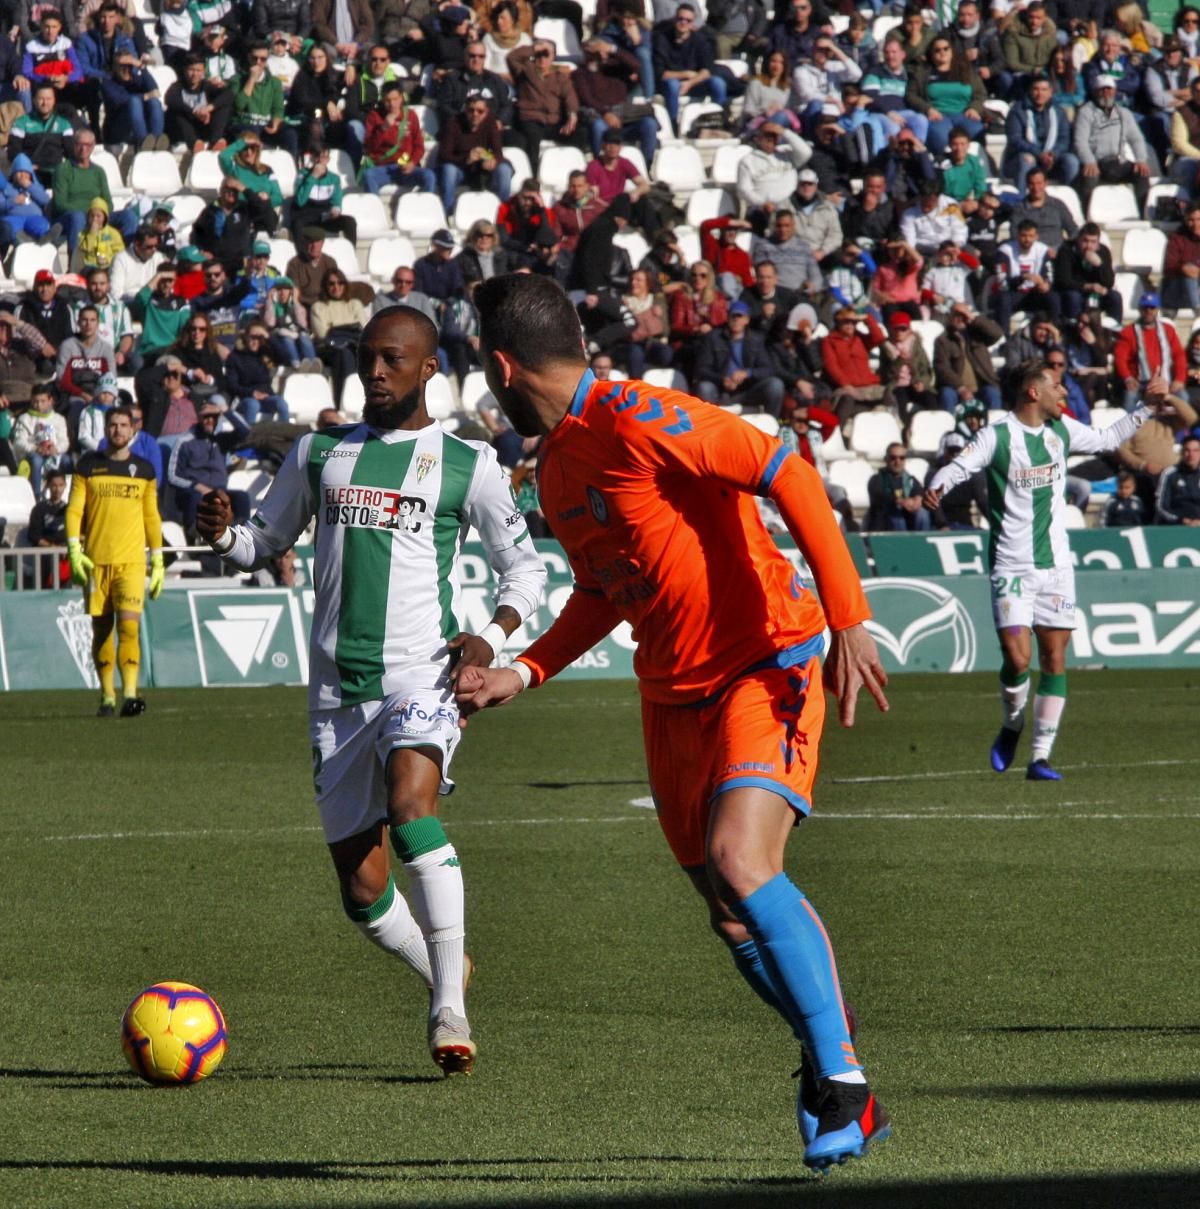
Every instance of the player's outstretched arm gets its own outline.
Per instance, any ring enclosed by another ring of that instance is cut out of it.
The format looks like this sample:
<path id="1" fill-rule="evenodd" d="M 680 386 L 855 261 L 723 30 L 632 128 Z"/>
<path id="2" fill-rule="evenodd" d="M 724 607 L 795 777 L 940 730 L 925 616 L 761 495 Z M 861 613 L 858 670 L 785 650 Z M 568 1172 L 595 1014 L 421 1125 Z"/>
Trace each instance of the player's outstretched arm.
<path id="1" fill-rule="evenodd" d="M 214 489 L 202 498 L 197 507 L 196 527 L 200 537 L 211 545 L 220 541 L 233 521 L 233 512 L 230 498 L 223 489 Z"/>
<path id="2" fill-rule="evenodd" d="M 853 727 L 859 691 L 865 687 L 874 699 L 881 712 L 888 712 L 889 706 L 884 690 L 889 681 L 880 661 L 875 642 L 861 623 L 832 633 L 830 648 L 824 667 L 827 686 L 837 698 L 840 724 L 846 727 Z"/>
<path id="3" fill-rule="evenodd" d="M 521 675 L 511 668 L 487 668 L 471 665 L 460 669 L 456 682 L 456 697 L 460 712 L 464 718 L 480 710 L 506 704 L 524 690 L 525 682 Z"/>

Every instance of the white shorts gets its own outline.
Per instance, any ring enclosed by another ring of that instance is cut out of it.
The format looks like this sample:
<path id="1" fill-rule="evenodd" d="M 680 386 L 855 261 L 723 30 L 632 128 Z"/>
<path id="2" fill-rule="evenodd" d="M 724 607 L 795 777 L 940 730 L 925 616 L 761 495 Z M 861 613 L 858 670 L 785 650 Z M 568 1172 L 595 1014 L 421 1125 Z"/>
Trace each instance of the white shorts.
<path id="1" fill-rule="evenodd" d="M 460 736 L 459 713 L 451 690 L 423 688 L 354 706 L 314 711 L 310 719 L 315 794 L 326 841 L 330 844 L 360 833 L 387 816 L 386 764 L 391 752 L 399 748 L 422 747 L 435 749 L 440 756 L 442 780 L 438 793 L 448 795 L 455 787 L 448 770 Z"/>
<path id="2" fill-rule="evenodd" d="M 991 587 L 994 622 L 998 630 L 1014 627 L 1030 628 L 1041 627 L 1072 630 L 1076 627 L 1075 614 L 1076 607 L 1074 569 L 1067 567 L 1032 571 L 1025 573 L 992 572 Z"/>

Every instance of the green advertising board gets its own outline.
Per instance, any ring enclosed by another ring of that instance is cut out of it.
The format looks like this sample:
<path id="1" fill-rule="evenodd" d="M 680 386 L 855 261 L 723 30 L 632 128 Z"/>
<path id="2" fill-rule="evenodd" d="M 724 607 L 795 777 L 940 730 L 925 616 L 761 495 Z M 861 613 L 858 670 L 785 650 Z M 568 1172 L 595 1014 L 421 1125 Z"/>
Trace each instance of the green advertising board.
<path id="1" fill-rule="evenodd" d="M 1077 570 L 1142 570 L 1200 566 L 1200 530 L 1179 526 L 1068 530 L 1069 541 Z M 875 576 L 944 576 L 983 575 L 987 573 L 986 544 L 989 536 L 985 531 L 970 530 L 904 534 L 870 534 L 865 540 L 871 552 Z"/>
<path id="2" fill-rule="evenodd" d="M 307 682 L 307 645 L 313 600 L 310 588 L 249 589 L 233 581 L 184 581 L 149 604 L 143 626 L 143 680 L 150 686 L 297 685 Z M 1124 541 L 1124 547 L 1101 543 L 1090 549 L 1077 545 L 1082 566 L 1104 565 L 1128 551 L 1152 564 L 1077 572 L 1077 621 L 1070 649 L 1072 665 L 1124 667 L 1200 667 L 1200 548 L 1179 539 L 1164 543 L 1165 531 L 1143 530 L 1144 544 L 1102 531 L 1087 535 Z M 888 672 L 998 670 L 999 654 L 992 623 L 988 580 L 982 573 L 962 568 L 955 575 L 880 574 L 863 578 L 874 617 L 869 624 Z M 6 690 L 97 687 L 91 660 L 91 627 L 78 592 L 0 592 L 0 685 Z M 572 588 L 566 556 L 554 542 L 537 543 L 548 572 L 547 599 L 512 637 L 500 659 L 507 661 L 546 629 L 561 610 Z M 463 553 L 464 629 L 478 633 L 493 612 L 494 577 L 481 546 L 468 544 Z M 567 678 L 631 678 L 634 640 L 624 623 L 562 674 Z M 311 582 L 311 550 L 297 552 Z M 786 542 L 784 552 L 803 570 L 797 550 Z"/>

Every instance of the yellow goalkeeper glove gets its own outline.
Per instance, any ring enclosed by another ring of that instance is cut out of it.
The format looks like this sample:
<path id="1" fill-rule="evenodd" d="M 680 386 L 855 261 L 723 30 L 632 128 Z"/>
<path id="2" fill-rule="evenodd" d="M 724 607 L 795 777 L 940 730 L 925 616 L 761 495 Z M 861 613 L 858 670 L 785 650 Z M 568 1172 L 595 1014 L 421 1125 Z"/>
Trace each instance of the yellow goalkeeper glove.
<path id="1" fill-rule="evenodd" d="M 85 585 L 91 573 L 94 569 L 94 562 L 83 553 L 79 539 L 68 539 L 68 557 L 72 579 L 76 584 Z"/>
<path id="2" fill-rule="evenodd" d="M 156 600 L 161 592 L 164 585 L 165 571 L 162 552 L 156 552 L 151 554 L 151 568 L 149 580 L 149 594 L 151 600 Z"/>

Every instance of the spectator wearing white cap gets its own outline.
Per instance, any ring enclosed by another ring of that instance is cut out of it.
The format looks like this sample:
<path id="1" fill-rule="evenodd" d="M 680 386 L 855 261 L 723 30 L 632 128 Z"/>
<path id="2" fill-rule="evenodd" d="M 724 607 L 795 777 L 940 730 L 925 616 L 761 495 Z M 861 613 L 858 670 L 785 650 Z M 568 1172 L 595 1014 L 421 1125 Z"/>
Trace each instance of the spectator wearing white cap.
<path id="1" fill-rule="evenodd" d="M 821 262 L 839 248 L 842 242 L 842 229 L 837 211 L 831 203 L 822 198 L 818 190 L 818 175 L 810 168 L 804 168 L 797 175 L 797 198 L 795 210 L 796 233 L 809 244 L 815 257 Z"/>
<path id="2" fill-rule="evenodd" d="M 1080 107 L 1076 119 L 1074 135 L 1074 150 L 1082 165 L 1078 186 L 1083 207 L 1087 210 L 1093 189 L 1098 183 L 1133 184 L 1139 210 L 1143 210 L 1148 196 L 1151 152 L 1130 109 L 1116 104 L 1117 82 L 1110 74 L 1096 77 L 1094 98 Z M 1132 163 L 1127 157 L 1127 152 L 1133 155 Z"/>

